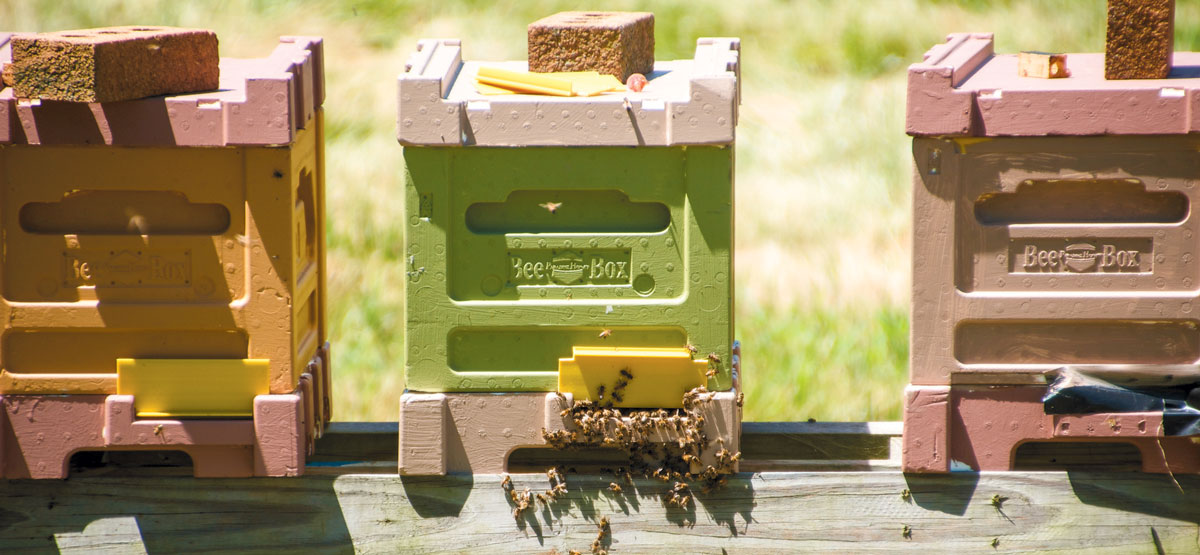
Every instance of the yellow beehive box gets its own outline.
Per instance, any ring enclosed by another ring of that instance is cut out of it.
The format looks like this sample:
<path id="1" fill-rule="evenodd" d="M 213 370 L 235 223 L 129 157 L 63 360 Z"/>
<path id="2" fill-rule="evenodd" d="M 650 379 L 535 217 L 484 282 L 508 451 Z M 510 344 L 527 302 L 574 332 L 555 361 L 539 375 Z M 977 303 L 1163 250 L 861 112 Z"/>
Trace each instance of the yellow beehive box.
<path id="1" fill-rule="evenodd" d="M 266 393 L 290 394 L 324 345 L 324 193 L 321 40 L 315 37 L 285 37 L 267 59 L 222 59 L 220 91 L 150 98 L 115 104 L 16 101 L 11 89 L 0 91 L 0 244 L 0 312 L 5 326 L 0 341 L 0 394 L 118 394 L 118 359 L 221 359 L 235 365 L 252 358 L 265 364 Z M 193 387 L 206 380 L 223 387 L 210 364 Z M 220 402 L 212 407 L 191 406 L 182 412 L 222 412 Z M 149 389 L 139 388 L 139 411 L 144 411 Z"/>

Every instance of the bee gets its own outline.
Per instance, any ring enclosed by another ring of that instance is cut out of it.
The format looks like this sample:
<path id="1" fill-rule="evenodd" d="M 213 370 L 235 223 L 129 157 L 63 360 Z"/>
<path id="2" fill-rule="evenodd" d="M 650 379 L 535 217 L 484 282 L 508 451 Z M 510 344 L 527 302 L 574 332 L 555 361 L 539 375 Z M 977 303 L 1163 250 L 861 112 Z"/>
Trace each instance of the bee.
<path id="1" fill-rule="evenodd" d="M 602 339 L 606 339 L 607 338 L 612 334 L 612 330 L 610 329 L 604 329 L 599 333 L 598 337 Z"/>
<path id="2" fill-rule="evenodd" d="M 549 500 L 549 498 L 548 494 L 538 493 L 536 496 L 537 500 L 544 505 L 548 504 Z"/>
<path id="3" fill-rule="evenodd" d="M 901 532 L 903 538 L 908 539 L 912 539 L 912 530 L 909 525 L 905 524 L 902 528 Z"/>
<path id="4" fill-rule="evenodd" d="M 609 483 L 608 489 L 613 492 L 618 494 L 622 494 L 622 487 L 615 482 Z"/>
<path id="5" fill-rule="evenodd" d="M 1001 509 L 1004 502 L 1008 500 L 1008 497 L 1003 497 L 998 494 L 996 494 L 991 497 L 990 504 L 997 509 Z"/>
<path id="6" fill-rule="evenodd" d="M 715 378 L 717 375 L 717 369 L 713 367 L 709 367 L 709 368 L 706 372 L 706 377 L 711 378 Z"/>
<path id="7" fill-rule="evenodd" d="M 911 496 L 911 491 L 908 489 L 904 489 L 900 494 L 903 501 L 908 502 L 911 500 L 912 494 Z"/>
<path id="8" fill-rule="evenodd" d="M 744 403 L 744 393 L 740 392 L 739 392 L 736 398 L 736 404 L 738 407 L 742 407 Z"/>
<path id="9" fill-rule="evenodd" d="M 615 390 L 611 392 L 611 396 L 617 403 L 623 402 L 623 397 L 619 392 L 618 390 Z"/>
<path id="10" fill-rule="evenodd" d="M 721 363 L 721 358 L 716 352 L 712 352 L 707 355 L 708 360 L 712 363 L 719 364 Z"/>
<path id="11" fill-rule="evenodd" d="M 154 435 L 159 436 L 163 435 L 163 432 L 164 426 L 160 424 L 155 426 L 153 431 Z"/>
<path id="12" fill-rule="evenodd" d="M 685 345 L 685 347 L 690 353 L 694 354 L 698 352 L 698 348 L 694 345 L 689 343 Z"/>
<path id="13" fill-rule="evenodd" d="M 998 537 L 992 540 L 990 544 L 992 548 L 998 548 L 998 547 L 1000 543 Z"/>
<path id="14" fill-rule="evenodd" d="M 547 210 L 550 214 L 555 214 L 558 209 L 562 206 L 563 202 L 547 202 L 538 205 Z"/>
<path id="15" fill-rule="evenodd" d="M 503 477 L 501 484 L 502 489 L 509 490 L 513 488 L 513 484 L 511 478 L 507 473 Z"/>
<path id="16" fill-rule="evenodd" d="M 604 396 L 606 390 L 605 386 L 602 384 L 597 387 L 597 394 L 598 400 L 602 400 Z"/>
<path id="17" fill-rule="evenodd" d="M 580 551 L 572 549 L 570 551 L 569 549 L 568 555 L 583 555 Z"/>
<path id="18" fill-rule="evenodd" d="M 622 368 L 619 372 L 621 376 L 627 380 L 632 380 L 633 376 L 628 367 Z"/>

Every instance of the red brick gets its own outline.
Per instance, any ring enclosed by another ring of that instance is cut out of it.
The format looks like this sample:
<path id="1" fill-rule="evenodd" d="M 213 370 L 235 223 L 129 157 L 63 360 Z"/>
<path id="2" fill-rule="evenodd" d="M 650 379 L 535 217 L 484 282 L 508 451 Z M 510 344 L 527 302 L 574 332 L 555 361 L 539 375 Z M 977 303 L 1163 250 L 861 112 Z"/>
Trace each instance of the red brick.
<path id="1" fill-rule="evenodd" d="M 34 34 L 16 34 L 12 36 L 13 86 L 17 97 L 80 102 L 112 102 L 168 94 L 195 92 L 218 89 L 219 79 L 217 38 L 213 31 L 164 27 L 112 27 L 107 28 Z"/>
<path id="2" fill-rule="evenodd" d="M 652 12 L 561 12 L 532 23 L 528 28 L 529 71 L 540 72 L 573 71 L 595 71 L 616 76 L 623 82 L 633 73 L 651 74 L 654 63 L 654 21 Z"/>
<path id="3" fill-rule="evenodd" d="M 1175 0 L 1109 0 L 1105 58 L 1105 79 L 1159 79 L 1168 77 L 1172 64 Z"/>

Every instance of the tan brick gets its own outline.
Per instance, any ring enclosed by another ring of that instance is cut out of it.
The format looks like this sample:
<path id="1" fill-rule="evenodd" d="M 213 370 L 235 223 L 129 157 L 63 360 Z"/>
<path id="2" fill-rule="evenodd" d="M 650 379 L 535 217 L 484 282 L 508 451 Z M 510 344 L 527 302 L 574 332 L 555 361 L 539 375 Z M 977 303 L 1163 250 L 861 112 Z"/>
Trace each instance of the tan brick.
<path id="1" fill-rule="evenodd" d="M 18 97 L 81 102 L 107 102 L 136 99 L 152 96 L 213 90 L 219 87 L 218 48 L 216 34 L 207 30 L 160 27 L 113 27 L 106 28 L 35 34 L 16 34 L 12 36 L 13 86 Z"/>
<path id="2" fill-rule="evenodd" d="M 1168 77 L 1172 64 L 1175 0 L 1108 0 L 1108 6 L 1105 63 L 1105 79 L 1159 79 Z"/>
<path id="3" fill-rule="evenodd" d="M 528 28 L 529 71 L 540 72 L 571 71 L 595 71 L 616 76 L 623 82 L 633 73 L 649 74 L 654 68 L 654 21 L 652 12 L 561 12 L 532 23 Z"/>

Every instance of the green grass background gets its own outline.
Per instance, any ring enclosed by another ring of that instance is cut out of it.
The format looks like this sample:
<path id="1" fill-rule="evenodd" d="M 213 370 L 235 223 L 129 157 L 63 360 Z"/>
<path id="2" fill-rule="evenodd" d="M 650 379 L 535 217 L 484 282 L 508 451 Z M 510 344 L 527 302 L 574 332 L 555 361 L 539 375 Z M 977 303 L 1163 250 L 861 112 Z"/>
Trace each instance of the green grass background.
<path id="1" fill-rule="evenodd" d="M 402 381 L 402 162 L 394 131 L 396 77 L 419 37 L 462 38 L 466 59 L 524 59 L 526 24 L 551 13 L 571 9 L 648 10 L 656 14 L 656 49 L 658 59 L 691 58 L 697 36 L 734 36 L 742 38 L 743 102 L 738 133 L 736 203 L 736 336 L 743 341 L 748 420 L 898 420 L 901 392 L 907 380 L 909 262 L 911 237 L 909 156 L 903 121 L 906 66 L 952 31 L 994 31 L 998 50 L 1103 51 L 1105 16 L 1104 0 L 836 0 L 719 2 L 708 0 L 573 2 L 542 0 L 501 1 L 279 0 L 216 1 L 0 0 L 0 30 L 40 31 L 113 25 L 156 24 L 211 28 L 219 34 L 222 56 L 264 56 L 282 34 L 315 34 L 325 36 L 330 324 L 334 353 L 336 419 L 341 420 L 395 420 Z M 1176 50 L 1195 50 L 1200 40 L 1200 2 L 1177 5 Z"/>

